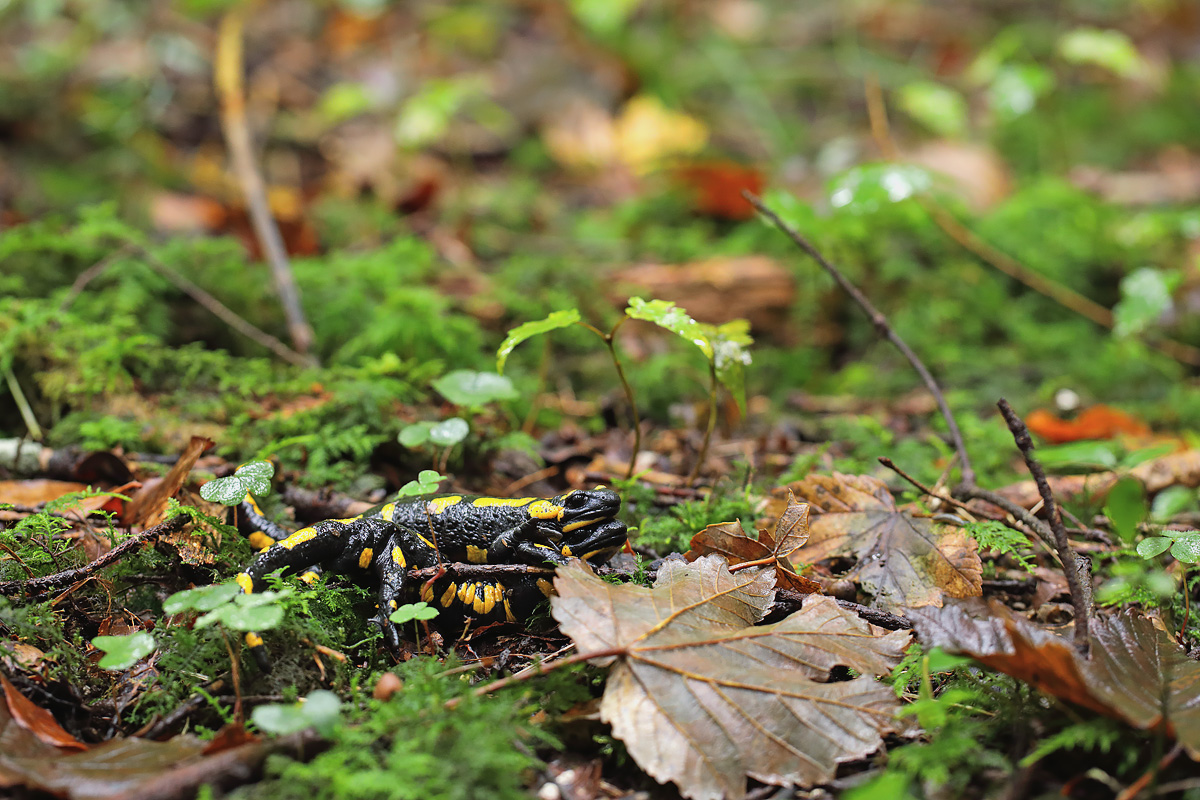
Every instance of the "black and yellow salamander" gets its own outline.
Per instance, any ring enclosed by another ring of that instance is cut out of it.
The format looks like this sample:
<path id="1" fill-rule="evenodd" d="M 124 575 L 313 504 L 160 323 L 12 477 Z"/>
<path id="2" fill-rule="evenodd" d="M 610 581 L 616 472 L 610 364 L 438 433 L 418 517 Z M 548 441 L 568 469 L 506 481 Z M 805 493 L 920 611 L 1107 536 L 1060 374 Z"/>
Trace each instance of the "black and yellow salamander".
<path id="1" fill-rule="evenodd" d="M 415 588 L 406 571 L 451 563 L 534 565 L 565 564 L 569 558 L 581 558 L 599 566 L 625 547 L 627 527 L 616 518 L 621 506 L 620 496 L 610 489 L 599 487 L 592 490 L 573 490 L 550 499 L 526 498 L 515 499 L 454 495 L 407 502 L 386 503 L 356 517 L 321 521 L 291 534 L 266 518 L 251 497 L 241 504 L 242 525 L 259 554 L 235 579 L 247 594 L 265 589 L 265 576 L 282 568 L 312 583 L 323 568 L 377 588 L 378 613 L 372 621 L 383 630 L 385 644 L 394 651 L 399 647 L 399 633 L 387 617 Z M 524 579 L 443 581 L 421 585 L 421 600 L 489 622 L 519 622 L 553 587 L 545 577 Z M 261 666 L 266 661 L 261 636 L 250 632 L 245 641 Z"/>

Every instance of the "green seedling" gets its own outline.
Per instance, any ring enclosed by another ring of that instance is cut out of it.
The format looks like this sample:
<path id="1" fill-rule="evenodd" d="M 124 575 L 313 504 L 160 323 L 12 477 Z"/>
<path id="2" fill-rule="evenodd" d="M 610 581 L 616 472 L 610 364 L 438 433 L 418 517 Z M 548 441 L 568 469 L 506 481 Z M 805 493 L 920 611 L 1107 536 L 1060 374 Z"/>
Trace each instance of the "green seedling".
<path id="1" fill-rule="evenodd" d="M 200 494 L 205 500 L 228 506 L 236 506 L 249 494 L 260 496 L 268 494 L 271 488 L 271 481 L 275 468 L 269 461 L 253 461 L 239 466 L 233 475 L 209 481 L 201 487 Z"/>
<path id="2" fill-rule="evenodd" d="M 92 638 L 92 645 L 106 653 L 97 664 L 100 668 L 113 671 L 128 669 L 141 659 L 155 650 L 157 645 L 152 635 L 143 631 L 127 635 L 99 636 Z"/>
<path id="3" fill-rule="evenodd" d="M 479 413 L 488 403 L 515 399 L 518 395 L 510 380 L 502 375 L 468 370 L 455 370 L 433 381 L 432 387 L 453 404 L 466 408 L 473 413 Z M 421 421 L 405 427 L 398 435 L 398 441 L 407 448 L 414 449 L 428 443 L 444 449 L 438 463 L 439 469 L 445 469 L 453 447 L 465 440 L 470 431 L 470 424 L 461 417 L 456 416 L 439 421 Z"/>
<path id="4" fill-rule="evenodd" d="M 744 366 L 750 363 L 748 348 L 753 341 L 749 333 L 749 323 L 745 320 L 736 320 L 717 326 L 697 322 L 672 302 L 633 297 L 621 318 L 606 332 L 583 321 L 579 310 L 573 308 L 554 312 L 544 319 L 525 323 L 510 330 L 497 352 L 497 370 L 502 372 L 508 357 L 518 344 L 536 335 L 578 324 L 600 337 L 608 350 L 630 407 L 633 419 L 634 442 L 626 477 L 632 477 L 641 443 L 640 418 L 635 397 L 615 348 L 615 334 L 627 320 L 634 319 L 651 322 L 679 335 L 699 348 L 708 361 L 710 377 L 708 422 L 702 447 L 688 482 L 694 481 L 706 457 L 716 419 L 717 385 L 724 385 L 744 413 Z"/>
<path id="5" fill-rule="evenodd" d="M 287 735 L 311 728 L 316 730 L 321 736 L 329 737 L 341 722 L 341 702 L 335 693 L 325 690 L 315 690 L 303 699 L 293 704 L 269 704 L 256 707 L 251 715 L 252 721 L 263 731 L 276 735 Z"/>

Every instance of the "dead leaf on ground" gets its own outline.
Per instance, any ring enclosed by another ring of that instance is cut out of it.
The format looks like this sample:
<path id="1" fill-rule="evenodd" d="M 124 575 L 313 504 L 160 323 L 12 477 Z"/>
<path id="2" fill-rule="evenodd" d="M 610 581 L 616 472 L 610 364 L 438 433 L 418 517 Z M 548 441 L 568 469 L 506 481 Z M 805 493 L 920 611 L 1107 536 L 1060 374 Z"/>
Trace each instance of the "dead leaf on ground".
<path id="1" fill-rule="evenodd" d="M 1140 730 L 1164 729 L 1184 746 L 1192 758 L 1200 761 L 1200 665 L 1149 619 L 1133 611 L 1090 619 L 1091 658 L 1081 655 L 1072 642 L 1013 615 L 1003 604 L 976 602 L 951 604 L 941 609 L 921 609 L 910 613 L 923 644 L 969 655 L 985 665 L 1023 681 L 1051 695 L 1123 721 Z"/>
<path id="2" fill-rule="evenodd" d="M 1111 439 L 1119 435 L 1146 437 L 1151 433 L 1149 426 L 1121 410 L 1103 405 L 1096 405 L 1083 411 L 1073 419 L 1063 419 L 1043 409 L 1034 410 L 1024 419 L 1030 431 L 1051 443 L 1064 443 L 1082 440 Z"/>
<path id="3" fill-rule="evenodd" d="M 793 554 L 797 560 L 813 563 L 836 556 L 856 558 L 856 564 L 844 577 L 857 581 L 884 608 L 941 606 L 945 597 L 973 597 L 982 594 L 982 565 L 975 540 L 960 530 L 897 509 L 890 493 L 882 482 L 867 476 L 849 476 L 835 473 L 831 476 L 811 475 L 789 487 L 821 513 L 812 518 L 809 542 Z"/>
<path id="4" fill-rule="evenodd" d="M 1048 481 L 1055 498 L 1062 504 L 1075 499 L 1084 499 L 1096 503 L 1102 502 L 1111 488 L 1126 473 L 1141 481 L 1148 494 L 1153 494 L 1171 486 L 1177 485 L 1193 488 L 1200 486 L 1200 450 L 1192 449 L 1162 456 L 1142 463 L 1125 473 L 1107 471 L 1083 475 L 1049 476 Z M 997 490 L 998 494 L 1026 508 L 1031 508 L 1041 502 L 1041 497 L 1034 480 L 1025 480 Z"/>
<path id="5" fill-rule="evenodd" d="M 763 561 L 772 557 L 776 559 L 777 586 L 804 594 L 821 593 L 821 584 L 799 575 L 787 557 L 809 539 L 809 505 L 797 502 L 789 490 L 787 507 L 775 526 L 774 534 L 762 529 L 757 540 L 747 536 L 737 521 L 710 525 L 693 537 L 690 550 L 684 557 L 693 562 L 705 555 L 716 554 L 723 556 L 731 566 L 751 562 Z"/>
<path id="6" fill-rule="evenodd" d="M 141 491 L 132 497 L 126 508 L 122 523 L 130 527 L 136 526 L 149 527 L 164 520 L 168 500 L 182 487 L 195 463 L 204 452 L 214 446 L 214 442 L 208 438 L 194 436 L 185 450 L 168 474 L 160 480 L 151 479 L 146 481 Z"/>
<path id="7" fill-rule="evenodd" d="M 807 786 L 831 780 L 840 762 L 864 756 L 880 746 L 884 734 L 906 728 L 894 715 L 900 705 L 894 694 L 871 676 L 885 674 L 899 661 L 911 637 L 907 631 L 885 633 L 840 608 L 833 599 L 810 594 L 802 610 L 773 625 L 755 626 L 774 600 L 774 569 L 749 569 L 732 574 L 722 558 L 708 555 L 694 563 L 668 562 L 660 569 L 654 589 L 605 583 L 583 566 L 560 567 L 551 613 L 582 652 L 617 652 L 597 661 L 614 665 L 601 704 L 601 715 L 643 770 L 661 782 L 674 781 L 684 796 L 701 800 L 744 797 L 747 775 L 768 784 Z M 851 681 L 828 682 L 831 668 L 843 664 L 863 674 Z"/>
<path id="8" fill-rule="evenodd" d="M 18 691 L 4 674 L 0 672 L 0 691 L 4 696 L 7 712 L 14 723 L 30 733 L 40 742 L 64 751 L 77 752 L 88 749 L 86 745 L 62 728 L 49 711 L 35 704 Z"/>

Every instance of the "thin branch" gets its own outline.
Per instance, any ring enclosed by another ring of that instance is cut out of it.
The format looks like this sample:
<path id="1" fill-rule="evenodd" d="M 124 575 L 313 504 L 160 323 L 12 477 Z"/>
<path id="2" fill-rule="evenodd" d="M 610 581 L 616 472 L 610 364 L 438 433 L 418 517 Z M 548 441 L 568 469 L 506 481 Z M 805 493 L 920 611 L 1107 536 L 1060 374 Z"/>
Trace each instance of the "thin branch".
<path id="1" fill-rule="evenodd" d="M 1078 646 L 1086 647 L 1088 643 L 1089 604 L 1080 580 L 1076 554 L 1071 547 L 1058 505 L 1054 498 L 1042 467 L 1033 454 L 1034 446 L 1026 426 L 1005 399 L 1001 398 L 997 404 L 1035 482 L 1046 507 L 1055 547 L 1070 591 L 1075 619 L 1075 639 Z"/>
<path id="2" fill-rule="evenodd" d="M 933 395 L 949 431 L 953 445 L 960 458 L 962 483 L 974 487 L 976 477 L 963 441 L 958 425 L 938 384 L 924 364 L 891 327 L 884 316 L 874 307 L 862 292 L 845 278 L 840 271 L 824 258 L 822 254 L 800 234 L 789 226 L 757 197 L 743 190 L 743 196 L 765 217 L 822 267 L 865 312 L 878 332 L 900 350 L 920 376 L 925 385 Z"/>
<path id="3" fill-rule="evenodd" d="M 6 383 L 14 399 L 31 438 L 39 442 L 43 440 L 44 434 L 28 401 L 11 367 L 5 366 L 3 370 Z"/>
<path id="4" fill-rule="evenodd" d="M 235 173 L 241 185 L 253 227 L 271 270 L 295 350 L 307 354 L 313 342 L 313 332 L 305 317 L 283 241 L 269 207 L 264 181 L 257 168 L 247 119 L 243 79 L 243 31 L 248 4 L 237 4 L 221 18 L 214 65 L 214 81 L 220 101 L 220 118 Z"/>
<path id="5" fill-rule="evenodd" d="M 127 242 L 115 250 L 77 276 L 71 287 L 59 306 L 59 312 L 66 311 L 87 285 L 106 271 L 119 259 L 131 253 L 135 248 L 134 243 Z"/>
<path id="6" fill-rule="evenodd" d="M 940 501 L 959 508 L 971 514 L 973 518 L 975 512 L 966 504 L 952 497 L 940 493 L 931 487 L 927 486 L 897 466 L 889 457 L 878 457 L 878 461 L 887 468 L 895 472 L 925 495 Z"/>
<path id="7" fill-rule="evenodd" d="M 152 527 L 132 535 L 118 546 L 84 566 L 29 580 L 0 582 L 0 596 L 23 594 L 36 594 L 49 589 L 78 582 L 105 567 L 121 559 L 124 555 L 159 536 L 179 531 L 190 521 L 190 517 L 181 514 Z"/>
<path id="8" fill-rule="evenodd" d="M 297 352 L 275 337 L 251 324 L 226 306 L 213 296 L 168 266 L 147 249 L 138 247 L 139 252 L 146 260 L 147 265 L 169 280 L 196 302 L 238 332 L 269 350 L 288 362 L 298 366 L 312 366 L 316 363 L 313 358 Z"/>

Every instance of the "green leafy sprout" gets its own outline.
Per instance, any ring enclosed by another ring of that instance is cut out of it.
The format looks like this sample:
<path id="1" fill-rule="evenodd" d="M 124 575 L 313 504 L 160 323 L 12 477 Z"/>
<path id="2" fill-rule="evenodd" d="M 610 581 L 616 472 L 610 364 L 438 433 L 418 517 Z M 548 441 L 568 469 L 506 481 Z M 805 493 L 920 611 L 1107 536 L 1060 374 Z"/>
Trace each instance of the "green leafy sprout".
<path id="1" fill-rule="evenodd" d="M 233 475 L 209 481 L 201 487 L 200 494 L 205 500 L 228 506 L 235 506 L 241 502 L 248 493 L 257 496 L 263 496 L 269 493 L 275 468 L 269 461 L 253 461 L 239 466 Z"/>

